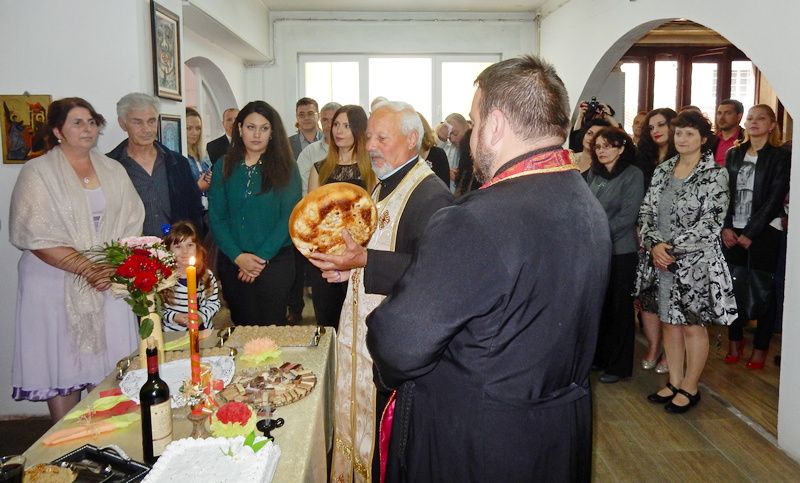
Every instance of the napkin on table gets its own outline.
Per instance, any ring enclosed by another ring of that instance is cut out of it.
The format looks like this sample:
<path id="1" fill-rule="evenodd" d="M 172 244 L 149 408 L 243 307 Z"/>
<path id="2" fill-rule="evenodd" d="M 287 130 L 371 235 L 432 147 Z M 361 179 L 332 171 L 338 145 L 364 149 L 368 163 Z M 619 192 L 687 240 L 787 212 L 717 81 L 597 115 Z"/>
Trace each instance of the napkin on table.
<path id="1" fill-rule="evenodd" d="M 124 414 L 131 408 L 138 406 L 138 404 L 122 394 L 120 387 L 99 392 L 101 396 L 91 404 L 89 408 L 78 409 L 67 414 L 63 420 L 74 420 L 88 414 L 94 418 L 99 418 Z"/>
<path id="2" fill-rule="evenodd" d="M 118 416 L 114 416 L 97 423 L 86 425 L 81 425 L 74 427 L 56 431 L 44 438 L 43 444 L 50 446 L 87 437 L 91 437 L 103 433 L 126 427 L 142 418 L 139 413 L 132 413 Z"/>

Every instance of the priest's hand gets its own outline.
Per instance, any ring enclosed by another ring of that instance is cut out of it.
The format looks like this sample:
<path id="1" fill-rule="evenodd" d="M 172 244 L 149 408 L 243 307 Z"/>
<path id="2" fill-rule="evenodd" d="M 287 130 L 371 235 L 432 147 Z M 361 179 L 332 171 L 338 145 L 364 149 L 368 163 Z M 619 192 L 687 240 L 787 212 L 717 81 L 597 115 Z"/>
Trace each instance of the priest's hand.
<path id="1" fill-rule="evenodd" d="M 337 270 L 341 271 L 364 267 L 367 262 L 367 250 L 354 241 L 346 229 L 342 231 L 342 237 L 346 244 L 346 250 L 340 255 L 333 255 L 320 253 L 316 252 L 311 254 L 310 259 L 311 263 L 324 272 Z"/>
<path id="2" fill-rule="evenodd" d="M 325 278 L 328 283 L 335 283 L 346 282 L 350 280 L 351 271 L 349 270 L 339 271 L 341 270 L 334 270 L 332 271 L 323 271 L 322 274 L 323 278 Z"/>

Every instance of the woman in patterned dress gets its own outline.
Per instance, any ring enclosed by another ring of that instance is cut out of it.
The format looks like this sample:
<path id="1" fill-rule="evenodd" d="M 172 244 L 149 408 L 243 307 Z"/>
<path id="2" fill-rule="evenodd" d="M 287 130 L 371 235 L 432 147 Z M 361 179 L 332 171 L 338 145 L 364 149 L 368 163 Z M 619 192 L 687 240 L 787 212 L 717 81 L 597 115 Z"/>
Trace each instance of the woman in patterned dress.
<path id="1" fill-rule="evenodd" d="M 655 171 L 639 215 L 641 241 L 643 248 L 637 270 L 636 291 L 644 310 L 657 314 L 662 323 L 665 350 L 670 366 L 670 380 L 666 387 L 648 396 L 648 401 L 665 404 L 665 410 L 672 413 L 684 413 L 700 401 L 698 384 L 708 356 L 709 344 L 706 326 L 714 324 L 729 325 L 736 317 L 736 308 L 730 275 L 722 253 L 720 236 L 729 201 L 727 170 L 715 163 L 709 145 L 713 135 L 710 124 L 700 113 L 683 111 L 673 122 L 675 145 L 678 155 L 660 164 Z"/>

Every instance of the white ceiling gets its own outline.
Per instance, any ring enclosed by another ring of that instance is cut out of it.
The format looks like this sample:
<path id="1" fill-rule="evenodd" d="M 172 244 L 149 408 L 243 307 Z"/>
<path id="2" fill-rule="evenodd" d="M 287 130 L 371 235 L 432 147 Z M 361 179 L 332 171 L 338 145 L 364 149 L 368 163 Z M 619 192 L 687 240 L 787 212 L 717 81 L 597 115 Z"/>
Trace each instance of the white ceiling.
<path id="1" fill-rule="evenodd" d="M 270 11 L 322 11 L 407 12 L 491 12 L 508 13 L 537 12 L 542 6 L 554 0 L 402 0 L 398 1 L 384 0 L 261 0 Z"/>

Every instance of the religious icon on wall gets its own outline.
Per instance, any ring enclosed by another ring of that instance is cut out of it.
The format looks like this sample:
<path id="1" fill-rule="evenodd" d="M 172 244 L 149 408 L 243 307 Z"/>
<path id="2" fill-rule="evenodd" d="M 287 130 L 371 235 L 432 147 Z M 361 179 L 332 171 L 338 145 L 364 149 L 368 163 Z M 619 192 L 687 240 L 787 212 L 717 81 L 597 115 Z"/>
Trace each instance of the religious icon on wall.
<path id="1" fill-rule="evenodd" d="M 159 116 L 158 135 L 158 140 L 169 149 L 178 153 L 182 153 L 181 126 L 181 116 L 162 114 Z"/>
<path id="2" fill-rule="evenodd" d="M 9 164 L 22 163 L 44 154 L 47 150 L 45 139 L 45 128 L 47 117 L 47 110 L 52 98 L 48 95 L 0 95 L 0 106 L 2 106 L 2 124 L 3 164 Z"/>
<path id="3" fill-rule="evenodd" d="M 153 51 L 153 61 L 155 92 L 157 96 L 175 100 L 182 101 L 181 82 L 181 71 L 182 65 L 180 57 L 180 21 L 177 15 L 153 1 L 151 5 L 151 23 Z"/>

